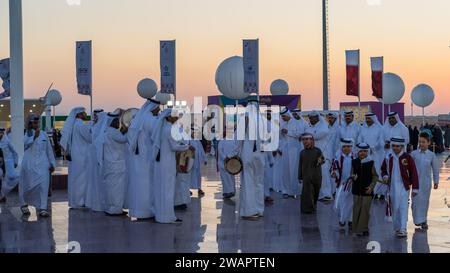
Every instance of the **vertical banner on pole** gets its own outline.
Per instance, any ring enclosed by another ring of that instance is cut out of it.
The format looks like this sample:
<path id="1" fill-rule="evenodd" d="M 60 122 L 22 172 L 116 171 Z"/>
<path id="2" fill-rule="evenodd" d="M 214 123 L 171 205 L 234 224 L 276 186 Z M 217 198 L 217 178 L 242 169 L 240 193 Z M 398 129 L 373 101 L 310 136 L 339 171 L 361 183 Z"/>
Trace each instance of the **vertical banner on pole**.
<path id="1" fill-rule="evenodd" d="M 2 82 L 2 87 L 4 91 L 3 93 L 0 93 L 0 99 L 2 99 L 10 96 L 10 59 L 2 59 L 4 60 L 0 60 L 0 78 L 2 79 L 3 83 Z"/>
<path id="2" fill-rule="evenodd" d="M 358 96 L 358 98 L 360 94 L 359 89 L 359 74 L 360 58 L 360 54 L 359 50 L 347 50 L 346 53 L 346 71 L 347 77 L 346 94 L 349 96 Z"/>
<path id="3" fill-rule="evenodd" d="M 255 93 L 259 94 L 259 42 L 258 38 L 253 40 L 243 40 L 243 54 L 244 76 L 244 91 L 250 94 Z"/>
<path id="4" fill-rule="evenodd" d="M 76 44 L 76 69 L 77 85 L 78 93 L 82 95 L 92 95 L 92 41 L 77 41 Z"/>
<path id="5" fill-rule="evenodd" d="M 161 81 L 161 93 L 172 94 L 176 97 L 176 43 L 175 39 L 170 41 L 160 41 L 160 59 Z"/>
<path id="6" fill-rule="evenodd" d="M 383 57 L 372 57 L 371 59 L 372 79 L 372 86 L 373 96 L 379 99 L 383 98 L 383 80 L 384 62 Z"/>

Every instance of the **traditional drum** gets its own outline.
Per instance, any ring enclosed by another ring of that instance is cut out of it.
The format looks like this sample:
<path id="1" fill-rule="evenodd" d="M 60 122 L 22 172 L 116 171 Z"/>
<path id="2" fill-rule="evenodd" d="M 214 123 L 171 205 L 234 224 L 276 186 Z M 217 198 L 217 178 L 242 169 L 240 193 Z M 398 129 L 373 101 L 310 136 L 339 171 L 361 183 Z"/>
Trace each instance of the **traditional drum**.
<path id="1" fill-rule="evenodd" d="M 130 125 L 132 120 L 139 110 L 140 109 L 135 108 L 131 108 L 122 112 L 120 118 L 120 128 L 121 132 L 123 129 L 128 129 Z"/>
<path id="2" fill-rule="evenodd" d="M 242 160 L 238 157 L 234 157 L 230 158 L 227 158 L 225 161 L 225 170 L 232 175 L 237 175 L 242 172 L 243 167 Z"/>
<path id="3" fill-rule="evenodd" d="M 195 156 L 195 152 L 191 150 L 186 150 L 188 151 L 178 152 L 176 154 L 177 172 L 180 173 L 188 173 L 192 170 L 194 163 Z"/>

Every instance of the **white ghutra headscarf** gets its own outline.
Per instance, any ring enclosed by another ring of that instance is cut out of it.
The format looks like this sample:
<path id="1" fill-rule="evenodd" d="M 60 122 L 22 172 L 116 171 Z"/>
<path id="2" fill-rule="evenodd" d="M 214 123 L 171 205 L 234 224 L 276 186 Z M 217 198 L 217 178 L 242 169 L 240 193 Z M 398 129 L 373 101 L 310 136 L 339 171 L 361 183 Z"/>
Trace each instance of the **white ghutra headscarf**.
<path id="1" fill-rule="evenodd" d="M 83 107 L 76 107 L 71 110 L 71 111 L 69 115 L 64 123 L 64 126 L 62 130 L 62 136 L 60 142 L 61 146 L 64 150 L 70 154 L 70 150 L 72 145 L 72 141 L 73 129 L 76 119 L 76 116 L 81 113 L 86 111 L 87 110 Z"/>

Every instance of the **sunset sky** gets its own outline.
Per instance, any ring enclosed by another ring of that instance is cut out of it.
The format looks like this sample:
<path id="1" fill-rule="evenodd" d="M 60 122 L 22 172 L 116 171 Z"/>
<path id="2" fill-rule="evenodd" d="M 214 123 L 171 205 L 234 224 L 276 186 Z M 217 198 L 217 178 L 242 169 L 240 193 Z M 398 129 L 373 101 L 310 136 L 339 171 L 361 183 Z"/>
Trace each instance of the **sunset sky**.
<path id="1" fill-rule="evenodd" d="M 205 96 L 219 94 L 214 81 L 215 70 L 221 61 L 230 56 L 242 54 L 242 38 L 260 38 L 260 73 L 262 93 L 267 95 L 271 81 L 280 78 L 285 79 L 290 85 L 291 94 L 301 94 L 303 98 L 303 109 L 308 110 L 322 107 L 322 69 L 321 0 L 81 0 L 81 6 L 69 6 L 66 0 L 23 0 L 24 36 L 25 97 L 41 97 L 52 81 L 63 94 L 63 103 L 57 112 L 64 113 L 71 107 L 81 105 L 88 106 L 88 97 L 76 95 L 75 68 L 75 40 L 93 40 L 94 50 L 94 106 L 112 110 L 119 107 L 140 106 L 143 102 L 136 93 L 137 82 L 144 77 L 154 78 L 159 84 L 159 40 L 177 39 L 177 86 L 179 99 L 191 100 L 193 96 Z M 410 93 L 413 87 L 421 83 L 427 83 L 434 88 L 436 95 L 435 103 L 427 109 L 426 114 L 450 113 L 450 0 L 329 0 L 330 25 L 331 83 L 331 107 L 336 110 L 340 101 L 351 101 L 357 98 L 345 96 L 345 49 L 361 49 L 362 73 L 362 100 L 372 100 L 370 84 L 370 56 L 385 56 L 385 71 L 399 74 L 405 80 L 406 92 L 403 101 L 407 103 L 406 114 L 410 114 Z M 0 59 L 9 57 L 8 0 L 0 0 Z"/>

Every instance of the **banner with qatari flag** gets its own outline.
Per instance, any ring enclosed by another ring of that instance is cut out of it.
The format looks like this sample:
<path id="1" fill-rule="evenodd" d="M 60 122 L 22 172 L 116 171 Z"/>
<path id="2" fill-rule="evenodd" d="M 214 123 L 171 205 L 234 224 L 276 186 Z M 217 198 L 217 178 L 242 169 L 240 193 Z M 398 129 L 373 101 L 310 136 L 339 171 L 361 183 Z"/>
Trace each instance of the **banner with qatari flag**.
<path id="1" fill-rule="evenodd" d="M 383 80 L 384 62 L 384 58 L 382 57 L 372 57 L 371 59 L 372 79 L 372 86 L 373 96 L 379 99 L 383 98 Z"/>
<path id="2" fill-rule="evenodd" d="M 76 69 L 77 85 L 78 93 L 82 95 L 92 95 L 92 41 L 77 41 L 76 44 Z"/>
<path id="3" fill-rule="evenodd" d="M 244 76 L 244 92 L 249 93 L 259 93 L 259 42 L 258 38 L 253 40 L 243 40 L 243 54 Z"/>
<path id="4" fill-rule="evenodd" d="M 161 93 L 173 94 L 174 96 L 176 93 L 176 43 L 174 39 L 170 41 L 160 41 L 160 58 L 161 80 Z"/>
<path id="5" fill-rule="evenodd" d="M 2 87 L 4 91 L 5 92 L 0 93 L 0 99 L 10 97 L 10 59 L 8 58 L 9 59 L 4 59 L 0 60 L 0 78 L 3 80 Z"/>
<path id="6" fill-rule="evenodd" d="M 346 94 L 350 96 L 358 96 L 359 98 L 360 91 L 359 93 L 360 68 L 359 70 L 360 62 L 360 51 L 358 50 L 347 50 L 346 53 L 346 67 L 347 81 Z"/>

